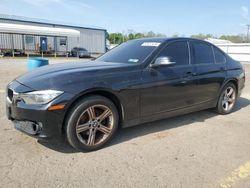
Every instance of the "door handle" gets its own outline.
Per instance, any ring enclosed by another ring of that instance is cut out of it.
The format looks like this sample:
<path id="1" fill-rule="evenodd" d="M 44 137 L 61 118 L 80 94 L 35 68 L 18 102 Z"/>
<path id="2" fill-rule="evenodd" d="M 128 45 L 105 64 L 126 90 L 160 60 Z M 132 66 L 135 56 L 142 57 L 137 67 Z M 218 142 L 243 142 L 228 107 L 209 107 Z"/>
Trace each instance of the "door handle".
<path id="1" fill-rule="evenodd" d="M 198 75 L 197 74 L 193 72 L 186 72 L 186 77 L 190 77 Z"/>
<path id="2" fill-rule="evenodd" d="M 227 70 L 226 67 L 220 67 L 220 71 L 226 71 Z"/>
<path id="3" fill-rule="evenodd" d="M 197 74 L 190 71 L 188 72 L 186 72 L 183 77 L 183 81 L 182 79 L 181 84 L 187 84 L 187 83 L 192 77 L 196 75 Z"/>

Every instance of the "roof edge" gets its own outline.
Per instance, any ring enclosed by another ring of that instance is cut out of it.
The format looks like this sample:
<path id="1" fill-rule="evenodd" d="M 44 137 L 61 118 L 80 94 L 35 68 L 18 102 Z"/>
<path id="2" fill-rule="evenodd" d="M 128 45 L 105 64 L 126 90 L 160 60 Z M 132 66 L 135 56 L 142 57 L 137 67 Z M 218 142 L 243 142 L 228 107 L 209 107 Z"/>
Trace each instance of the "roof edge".
<path id="1" fill-rule="evenodd" d="M 83 26 L 65 23 L 58 23 L 57 21 L 47 20 L 40 19 L 42 20 L 40 20 L 36 18 L 23 17 L 14 15 L 2 14 L 0 14 L 0 20 L 4 20 L 17 21 L 27 23 L 45 24 L 55 26 L 71 27 L 84 29 L 97 30 L 103 31 L 107 31 L 106 29 L 102 28 L 87 26 Z M 28 20 L 25 20 L 26 19 Z M 53 23 L 54 22 L 56 23 Z"/>

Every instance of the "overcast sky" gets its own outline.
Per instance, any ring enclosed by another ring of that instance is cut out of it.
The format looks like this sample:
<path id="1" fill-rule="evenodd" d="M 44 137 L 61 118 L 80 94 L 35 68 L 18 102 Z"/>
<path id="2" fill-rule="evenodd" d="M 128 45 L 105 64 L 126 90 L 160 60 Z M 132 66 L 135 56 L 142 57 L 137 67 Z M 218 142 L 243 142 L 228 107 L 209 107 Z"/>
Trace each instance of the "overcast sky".
<path id="1" fill-rule="evenodd" d="M 140 31 L 141 32 L 152 31 L 166 34 L 167 35 L 177 34 L 187 36 L 199 33 L 210 33 L 218 36 L 222 34 L 235 34 L 246 33 L 246 24 L 250 24 L 250 0 L 176 0 L 172 1 L 164 0 L 84 0 L 0 0 L 0 13 L 36 18 L 46 19 L 70 23 L 74 23 L 84 25 L 95 25 L 106 29 L 110 32 L 128 32 L 128 30 Z"/>

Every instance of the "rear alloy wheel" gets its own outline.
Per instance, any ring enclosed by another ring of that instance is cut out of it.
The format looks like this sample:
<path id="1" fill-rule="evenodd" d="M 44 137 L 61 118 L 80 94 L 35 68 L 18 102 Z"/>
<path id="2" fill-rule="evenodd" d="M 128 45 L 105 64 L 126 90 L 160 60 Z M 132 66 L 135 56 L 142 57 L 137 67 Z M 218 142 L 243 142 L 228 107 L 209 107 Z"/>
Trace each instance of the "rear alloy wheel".
<path id="1" fill-rule="evenodd" d="M 108 142 L 111 138 L 115 132 L 118 126 L 118 113 L 116 108 L 114 104 L 108 99 L 101 96 L 92 96 L 85 99 L 79 102 L 71 112 L 68 120 L 66 130 L 68 142 L 76 149 L 87 151 L 90 151 L 98 149 Z"/>
<path id="2" fill-rule="evenodd" d="M 234 84 L 230 83 L 226 85 L 222 91 L 217 105 L 217 109 L 218 113 L 222 114 L 226 114 L 231 113 L 232 110 L 235 105 L 237 94 L 236 88 Z"/>

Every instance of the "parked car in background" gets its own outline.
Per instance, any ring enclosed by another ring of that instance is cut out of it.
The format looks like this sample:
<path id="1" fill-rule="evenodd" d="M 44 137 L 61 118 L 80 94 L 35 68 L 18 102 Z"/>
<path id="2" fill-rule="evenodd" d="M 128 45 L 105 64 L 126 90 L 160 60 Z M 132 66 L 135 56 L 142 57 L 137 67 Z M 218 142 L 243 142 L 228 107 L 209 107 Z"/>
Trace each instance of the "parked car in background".
<path id="1" fill-rule="evenodd" d="M 201 40 L 185 38 L 174 38 L 168 39 L 160 38 L 134 40 L 124 43 L 91 62 L 52 65 L 39 68 L 17 78 L 7 86 L 7 117 L 14 122 L 16 128 L 38 138 L 53 137 L 64 135 L 72 146 L 77 149 L 90 151 L 98 149 L 108 142 L 114 135 L 118 127 L 128 127 L 165 118 L 210 108 L 214 108 L 220 114 L 228 114 L 232 112 L 236 102 L 241 93 L 245 83 L 245 73 L 241 64 L 236 61 L 212 44 Z"/>
<path id="2" fill-rule="evenodd" d="M 3 55 L 4 56 L 13 56 L 13 50 L 11 49 L 2 49 L 1 52 Z M 25 55 L 24 51 L 23 50 L 15 49 L 14 50 L 14 56 L 20 56 Z"/>
<path id="3" fill-rule="evenodd" d="M 89 57 L 92 55 L 84 48 L 74 47 L 71 51 L 71 56 L 73 57 L 77 57 L 81 58 L 85 57 Z"/>
<path id="4" fill-rule="evenodd" d="M 3 57 L 4 55 L 4 54 L 0 48 L 0 57 Z"/>

